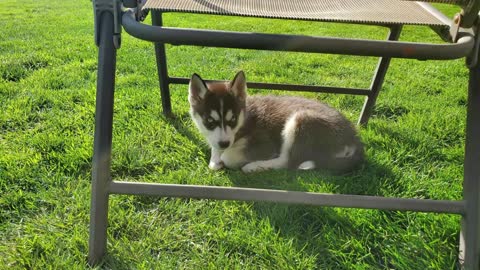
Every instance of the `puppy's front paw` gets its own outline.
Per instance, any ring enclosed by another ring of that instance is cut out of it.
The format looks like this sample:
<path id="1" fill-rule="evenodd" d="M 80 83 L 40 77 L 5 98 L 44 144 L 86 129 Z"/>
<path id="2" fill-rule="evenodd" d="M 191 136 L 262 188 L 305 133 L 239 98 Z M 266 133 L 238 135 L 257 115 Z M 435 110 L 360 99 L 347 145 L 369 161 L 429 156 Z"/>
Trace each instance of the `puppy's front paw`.
<path id="1" fill-rule="evenodd" d="M 220 161 L 221 162 L 216 162 L 210 161 L 209 166 L 210 169 L 213 170 L 219 170 L 223 168 L 224 168 L 224 163 Z"/>
<path id="2" fill-rule="evenodd" d="M 257 161 L 246 164 L 242 167 L 242 171 L 245 173 L 249 173 L 262 171 L 265 170 L 264 165 L 263 167 L 262 162 L 258 161 Z"/>

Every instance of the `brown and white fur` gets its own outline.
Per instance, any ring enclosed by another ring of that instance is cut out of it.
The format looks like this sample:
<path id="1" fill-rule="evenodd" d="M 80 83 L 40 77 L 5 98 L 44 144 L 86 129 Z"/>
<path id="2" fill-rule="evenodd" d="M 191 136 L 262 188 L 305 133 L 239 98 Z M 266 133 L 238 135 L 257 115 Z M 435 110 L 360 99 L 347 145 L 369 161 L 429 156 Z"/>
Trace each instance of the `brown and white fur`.
<path id="1" fill-rule="evenodd" d="M 338 111 L 322 103 L 299 97 L 275 96 L 255 96 L 247 97 L 246 80 L 244 73 L 240 70 L 230 83 L 206 83 L 195 73 L 190 80 L 189 89 L 190 114 L 199 131 L 204 135 L 211 147 L 211 156 L 209 167 L 215 171 L 224 167 L 235 169 L 241 168 L 243 172 L 252 172 L 265 170 L 286 168 L 295 169 L 325 169 L 340 172 L 352 169 L 364 160 L 364 149 L 353 125 Z"/>

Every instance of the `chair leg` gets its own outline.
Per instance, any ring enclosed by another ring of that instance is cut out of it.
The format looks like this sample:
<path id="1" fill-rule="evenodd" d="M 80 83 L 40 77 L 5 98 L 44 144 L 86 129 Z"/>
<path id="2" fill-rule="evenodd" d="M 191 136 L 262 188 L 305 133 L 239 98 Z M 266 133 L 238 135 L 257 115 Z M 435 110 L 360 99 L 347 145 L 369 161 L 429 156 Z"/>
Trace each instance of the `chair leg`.
<path id="1" fill-rule="evenodd" d="M 163 112 L 165 116 L 169 117 L 172 116 L 171 101 L 170 97 L 169 82 L 167 67 L 166 54 L 165 47 L 164 43 L 154 43 L 158 75 L 159 79 L 159 83 L 161 95 Z M 152 11 L 152 24 L 156 26 L 163 26 L 162 17 L 162 13 L 158 11 Z"/>
<path id="2" fill-rule="evenodd" d="M 98 71 L 96 101 L 95 128 L 92 179 L 91 207 L 90 214 L 90 225 L 89 252 L 88 261 L 90 265 L 95 265 L 101 260 L 106 251 L 106 234 L 108 218 L 108 201 L 109 197 L 107 187 L 108 183 L 111 181 L 110 170 L 111 161 L 112 127 L 115 74 L 116 60 L 116 49 L 113 43 L 113 24 L 114 16 L 109 12 L 103 12 L 100 21 L 100 40 L 98 58 Z"/>
<path id="3" fill-rule="evenodd" d="M 366 97 L 363 108 L 361 112 L 360 117 L 358 123 L 360 125 L 366 125 L 372 112 L 374 106 L 379 93 L 382 87 L 386 73 L 390 63 L 391 57 L 381 57 L 378 63 L 370 88 L 370 94 Z M 387 39 L 390 40 L 398 40 L 401 32 L 402 26 L 400 25 L 396 25 L 391 27 Z"/>
<path id="4" fill-rule="evenodd" d="M 480 71 L 480 67 L 477 63 L 476 67 L 470 69 L 468 96 L 466 136 L 464 170 L 463 196 L 466 203 L 466 214 L 462 218 L 462 231 L 460 237 L 460 254 L 459 258 L 461 265 L 463 262 L 463 269 L 472 270 L 476 270 L 480 269 L 480 162 Z"/>

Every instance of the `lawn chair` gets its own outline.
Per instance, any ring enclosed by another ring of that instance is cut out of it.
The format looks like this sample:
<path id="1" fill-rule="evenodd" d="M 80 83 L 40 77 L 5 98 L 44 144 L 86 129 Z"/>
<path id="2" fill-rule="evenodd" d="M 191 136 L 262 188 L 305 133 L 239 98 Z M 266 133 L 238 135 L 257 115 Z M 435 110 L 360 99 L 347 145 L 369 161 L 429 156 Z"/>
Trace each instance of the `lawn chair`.
<path id="1" fill-rule="evenodd" d="M 460 6 L 461 11 L 451 20 L 427 3 L 395 0 L 237 0 L 94 0 L 95 40 L 99 47 L 94 146 L 89 251 L 89 264 L 97 264 L 106 251 L 106 238 L 108 203 L 110 194 L 154 195 L 159 196 L 226 200 L 263 201 L 310 205 L 459 214 L 462 218 L 459 248 L 459 265 L 464 269 L 479 269 L 480 241 L 480 74 L 479 62 L 478 13 L 480 7 L 480 0 L 439 0 L 428 1 L 454 4 Z M 205 46 L 231 48 L 339 54 L 380 57 L 370 89 L 362 89 L 249 82 L 248 88 L 275 89 L 348 94 L 367 96 L 358 123 L 366 124 L 379 93 L 391 58 L 399 58 L 448 60 L 466 57 L 466 64 L 470 72 L 468 94 L 463 201 L 454 201 L 377 197 L 371 196 L 328 194 L 230 187 L 179 185 L 113 181 L 110 176 L 113 107 L 116 55 L 116 51 L 120 46 L 121 27 L 132 36 L 155 43 L 155 49 L 163 111 L 168 116 L 172 114 L 169 90 L 169 84 L 188 84 L 188 78 L 169 77 L 167 70 L 165 48 L 164 44 Z M 162 16 L 163 12 L 184 12 L 286 19 L 352 23 L 384 26 L 390 28 L 387 41 L 291 35 L 234 32 L 162 27 Z M 402 26 L 406 24 L 430 26 L 446 43 L 440 44 L 397 42 Z M 148 12 L 152 13 L 152 26 L 142 23 Z"/>

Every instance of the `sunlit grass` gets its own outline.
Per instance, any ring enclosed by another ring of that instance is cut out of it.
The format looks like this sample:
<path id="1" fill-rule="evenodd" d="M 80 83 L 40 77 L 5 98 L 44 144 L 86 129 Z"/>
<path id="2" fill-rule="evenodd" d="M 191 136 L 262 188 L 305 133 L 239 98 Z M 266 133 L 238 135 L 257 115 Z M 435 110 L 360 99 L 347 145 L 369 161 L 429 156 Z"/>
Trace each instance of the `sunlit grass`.
<path id="1" fill-rule="evenodd" d="M 0 1 L 0 195 L 0 268 L 23 269 L 82 269 L 87 266 L 90 178 L 93 138 L 97 49 L 93 40 L 93 21 L 90 1 Z M 338 193 L 438 199 L 461 199 L 467 71 L 462 60 L 443 62 L 433 61 L 393 60 L 371 122 L 359 131 L 367 148 L 368 163 L 358 171 L 342 176 L 333 176 L 326 173 L 277 171 L 248 175 L 233 171 L 210 172 L 207 167 L 209 149 L 190 121 L 185 86 L 172 86 L 172 101 L 176 120 L 165 119 L 162 115 L 152 44 L 129 37 L 124 31 L 122 47 L 118 52 L 117 85 L 115 100 L 112 175 L 120 180 L 271 188 Z M 269 203 L 228 202 L 125 196 L 113 196 L 109 211 L 108 253 L 102 266 L 111 269 L 451 269 L 456 263 L 459 217 L 446 215 L 280 205 Z M 359 87 L 367 87 L 378 59 L 330 55 L 266 52 L 175 46 L 168 46 L 169 73 L 176 76 L 190 76 L 194 71 L 209 79 L 229 79 L 242 68 L 251 81 L 284 82 Z M 279 33 L 286 32 L 305 34 L 381 39 L 387 35 L 383 28 L 322 23 L 166 14 L 165 25 Z M 360 97 L 319 94 L 301 94 L 310 98 L 322 100 L 341 110 L 351 121 L 356 121 L 363 101 Z M 439 42 L 438 38 L 427 28 L 405 27 L 401 39 Z M 269 92 L 255 90 L 250 93 L 264 94 Z"/>

